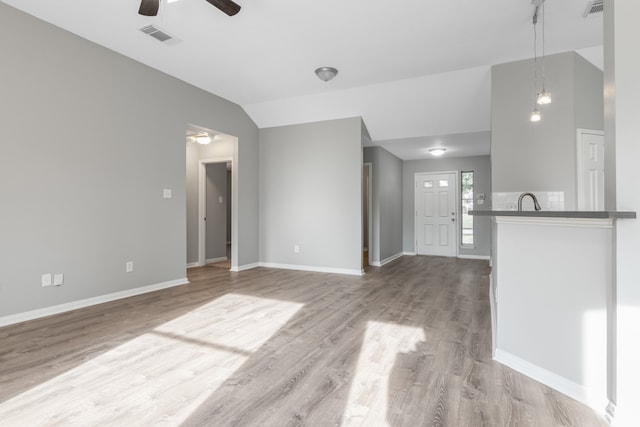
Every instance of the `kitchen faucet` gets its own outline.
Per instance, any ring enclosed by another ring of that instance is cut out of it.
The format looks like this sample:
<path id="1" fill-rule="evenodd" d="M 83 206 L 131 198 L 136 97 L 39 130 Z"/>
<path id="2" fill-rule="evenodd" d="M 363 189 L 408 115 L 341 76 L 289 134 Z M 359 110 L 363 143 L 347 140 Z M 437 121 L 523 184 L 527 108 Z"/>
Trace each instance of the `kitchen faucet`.
<path id="1" fill-rule="evenodd" d="M 525 192 L 520 195 L 518 199 L 518 211 L 522 211 L 522 201 L 525 196 L 530 196 L 532 199 L 534 203 L 534 207 L 536 211 L 540 211 L 541 210 L 541 206 L 540 206 L 536 197 L 533 193 L 527 192 Z"/>

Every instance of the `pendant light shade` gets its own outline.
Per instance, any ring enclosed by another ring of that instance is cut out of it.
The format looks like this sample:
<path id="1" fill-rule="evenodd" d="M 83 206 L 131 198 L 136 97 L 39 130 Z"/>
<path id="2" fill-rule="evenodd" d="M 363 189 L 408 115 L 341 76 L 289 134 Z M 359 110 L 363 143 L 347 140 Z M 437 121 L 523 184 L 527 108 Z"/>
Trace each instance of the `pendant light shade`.
<path id="1" fill-rule="evenodd" d="M 544 90 L 544 86 L 542 92 L 538 93 L 537 98 L 537 104 L 542 105 L 550 104 L 552 100 L 551 95 L 551 93 L 545 89 Z"/>
<path id="2" fill-rule="evenodd" d="M 541 114 L 540 112 L 536 107 L 532 112 L 530 116 L 530 121 L 533 122 L 539 122 L 541 119 Z"/>

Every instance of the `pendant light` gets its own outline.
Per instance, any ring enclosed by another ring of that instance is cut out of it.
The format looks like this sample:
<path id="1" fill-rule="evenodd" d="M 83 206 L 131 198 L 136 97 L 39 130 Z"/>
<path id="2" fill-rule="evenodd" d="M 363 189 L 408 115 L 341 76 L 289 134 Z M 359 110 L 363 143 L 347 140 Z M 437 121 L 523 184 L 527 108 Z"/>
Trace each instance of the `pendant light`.
<path id="1" fill-rule="evenodd" d="M 545 83 L 545 9 L 544 0 L 543 0 L 541 5 L 542 9 L 542 90 L 537 96 L 537 104 L 542 105 L 550 104 L 552 101 L 551 93 L 546 90 Z"/>
<path id="2" fill-rule="evenodd" d="M 541 119 L 541 114 L 537 107 L 534 107 L 534 109 L 531 114 L 530 117 L 530 121 L 533 122 L 539 122 Z"/>
<path id="3" fill-rule="evenodd" d="M 541 119 L 541 114 L 536 105 L 538 102 L 537 81 L 537 33 L 536 26 L 538 19 L 538 10 L 539 6 L 537 4 L 536 6 L 532 20 L 533 26 L 533 39 L 534 55 L 533 78 L 533 84 L 534 94 L 536 94 L 536 98 L 534 102 L 534 108 L 530 116 L 530 122 L 539 122 Z"/>

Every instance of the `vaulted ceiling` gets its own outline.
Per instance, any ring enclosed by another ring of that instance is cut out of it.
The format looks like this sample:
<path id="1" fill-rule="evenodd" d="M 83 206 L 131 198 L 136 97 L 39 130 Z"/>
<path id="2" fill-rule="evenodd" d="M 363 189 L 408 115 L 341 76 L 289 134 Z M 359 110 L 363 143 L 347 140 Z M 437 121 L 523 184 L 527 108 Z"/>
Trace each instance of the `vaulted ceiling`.
<path id="1" fill-rule="evenodd" d="M 419 157 L 424 148 L 436 143 L 457 147 L 449 155 L 488 154 L 490 123 L 490 65 L 533 57 L 532 0 L 407 0 L 394 2 L 378 0 L 236 0 L 243 9 L 231 18 L 203 0 L 162 0 L 157 18 L 138 15 L 139 0 L 2 0 L 14 7 L 242 106 L 260 128 L 347 117 L 362 116 L 375 145 L 380 145 L 404 159 Z M 545 37 L 547 54 L 575 50 L 596 64 L 602 63 L 602 16 L 583 18 L 588 0 L 545 0 Z M 179 39 L 178 43 L 160 43 L 139 30 L 150 23 Z M 339 68 L 338 77 L 326 83 L 315 77 L 314 70 L 322 65 Z"/>

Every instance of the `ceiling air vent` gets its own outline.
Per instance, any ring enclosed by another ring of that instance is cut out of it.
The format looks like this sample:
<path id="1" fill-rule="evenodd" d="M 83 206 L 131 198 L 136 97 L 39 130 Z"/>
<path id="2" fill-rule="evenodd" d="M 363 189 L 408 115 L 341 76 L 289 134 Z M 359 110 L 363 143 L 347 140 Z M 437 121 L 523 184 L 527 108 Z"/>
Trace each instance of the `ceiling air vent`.
<path id="1" fill-rule="evenodd" d="M 587 18 L 588 17 L 592 17 L 600 14 L 603 13 L 604 8 L 603 1 L 605 0 L 593 0 L 588 2 L 587 6 L 583 15 L 583 17 Z"/>
<path id="2" fill-rule="evenodd" d="M 166 44 L 174 44 L 180 41 L 180 40 L 174 37 L 165 31 L 153 25 L 149 25 L 139 29 L 144 33 L 156 39 L 157 40 Z"/>

